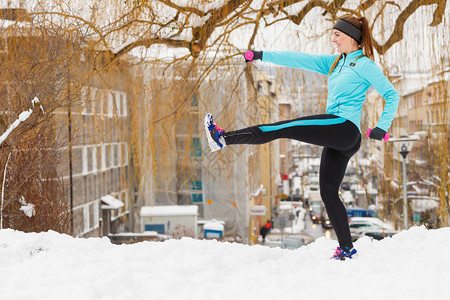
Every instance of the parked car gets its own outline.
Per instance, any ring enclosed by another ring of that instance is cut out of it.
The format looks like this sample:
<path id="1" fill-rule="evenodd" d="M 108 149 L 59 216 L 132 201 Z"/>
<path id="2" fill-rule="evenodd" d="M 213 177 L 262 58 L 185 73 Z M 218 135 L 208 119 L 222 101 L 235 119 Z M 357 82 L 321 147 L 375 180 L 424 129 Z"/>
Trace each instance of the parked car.
<path id="1" fill-rule="evenodd" d="M 322 201 L 320 193 L 320 191 L 315 191 L 313 192 L 309 192 L 309 204 L 310 210 L 312 210 L 312 206 L 320 206 L 322 205 Z"/>
<path id="2" fill-rule="evenodd" d="M 383 230 L 369 230 L 361 232 L 360 237 L 367 236 L 372 239 L 379 240 L 381 240 L 387 237 L 391 237 L 397 233 L 398 232 L 393 231 Z"/>
<path id="3" fill-rule="evenodd" d="M 305 241 L 302 237 L 296 236 L 287 236 L 283 238 L 284 249 L 291 249 L 291 250 L 299 248 L 302 246 L 306 245 Z"/>
<path id="4" fill-rule="evenodd" d="M 350 183 L 346 181 L 344 181 L 343 183 L 342 181 L 341 188 L 342 190 L 349 191 L 350 189 Z"/>
<path id="5" fill-rule="evenodd" d="M 353 227 L 353 229 L 357 229 L 361 227 L 366 227 L 371 226 L 378 227 L 389 230 L 394 230 L 393 226 L 385 222 L 378 218 L 372 217 L 352 217 L 354 218 L 350 218 L 349 224 L 351 231 Z"/>
<path id="6" fill-rule="evenodd" d="M 368 236 L 377 239 L 383 238 L 387 236 L 391 236 L 396 233 L 393 226 L 377 218 L 369 217 L 355 217 L 350 219 L 349 225 L 352 238 L 353 242 L 354 241 L 363 236 Z"/>
<path id="7" fill-rule="evenodd" d="M 293 250 L 305 245 L 307 245 L 305 241 L 302 237 L 298 236 L 286 236 L 282 239 L 284 240 L 272 241 L 268 241 L 262 245 L 273 248 L 277 248 Z"/>
<path id="8" fill-rule="evenodd" d="M 322 219 L 321 214 L 321 206 L 311 206 L 311 210 L 310 213 L 312 221 L 314 224 L 318 224 L 321 223 Z"/>
<path id="9" fill-rule="evenodd" d="M 309 189 L 312 191 L 319 191 L 319 176 L 315 175 L 309 177 Z"/>
<path id="10" fill-rule="evenodd" d="M 283 248 L 283 245 L 281 241 L 267 241 L 262 245 L 264 246 L 272 248 Z"/>

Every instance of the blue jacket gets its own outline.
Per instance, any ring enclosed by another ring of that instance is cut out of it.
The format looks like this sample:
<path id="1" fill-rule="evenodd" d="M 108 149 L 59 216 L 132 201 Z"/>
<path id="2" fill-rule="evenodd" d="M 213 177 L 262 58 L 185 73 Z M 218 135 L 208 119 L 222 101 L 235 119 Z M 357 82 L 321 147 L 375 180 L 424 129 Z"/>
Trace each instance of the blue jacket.
<path id="1" fill-rule="evenodd" d="M 361 130 L 360 126 L 361 120 L 361 110 L 367 89 L 371 86 L 386 100 L 385 107 L 377 126 L 383 130 L 388 131 L 398 107 L 399 99 L 399 95 L 393 86 L 375 63 L 365 56 L 357 58 L 363 54 L 362 50 L 358 50 L 345 55 L 345 53 L 331 75 L 328 78 L 328 93 L 326 113 L 336 115 L 351 121 Z M 328 75 L 332 65 L 338 55 L 313 55 L 299 52 L 281 51 L 264 51 L 262 61 L 269 62 L 280 65 L 313 71 Z"/>

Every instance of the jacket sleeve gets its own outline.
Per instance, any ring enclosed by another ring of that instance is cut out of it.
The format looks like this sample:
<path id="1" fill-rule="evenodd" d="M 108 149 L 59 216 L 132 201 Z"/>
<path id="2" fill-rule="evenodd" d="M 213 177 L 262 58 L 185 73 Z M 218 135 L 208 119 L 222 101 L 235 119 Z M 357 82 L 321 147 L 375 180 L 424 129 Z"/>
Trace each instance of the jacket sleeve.
<path id="1" fill-rule="evenodd" d="M 288 51 L 263 51 L 262 61 L 266 62 L 270 62 L 279 65 L 313 71 L 324 74 L 324 75 L 328 75 L 335 58 L 338 56 L 334 55 L 314 55 L 300 52 Z"/>
<path id="2" fill-rule="evenodd" d="M 399 103 L 399 95 L 392 84 L 384 75 L 379 67 L 372 61 L 368 61 L 363 67 L 363 76 L 366 81 L 386 100 L 383 112 L 378 122 L 377 126 L 387 132 L 392 123 L 398 107 Z"/>

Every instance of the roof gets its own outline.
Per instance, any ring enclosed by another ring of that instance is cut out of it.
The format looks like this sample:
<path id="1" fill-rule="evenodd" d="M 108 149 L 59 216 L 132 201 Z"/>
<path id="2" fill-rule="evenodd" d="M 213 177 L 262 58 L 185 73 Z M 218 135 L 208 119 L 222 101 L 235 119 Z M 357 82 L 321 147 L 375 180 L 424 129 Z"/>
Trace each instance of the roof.
<path id="1" fill-rule="evenodd" d="M 101 207 L 101 209 L 107 209 L 105 210 L 112 209 L 118 209 L 124 206 L 124 203 L 110 195 L 108 195 L 101 197 L 102 204 L 103 203 L 104 203 Z"/>
<path id="2" fill-rule="evenodd" d="M 144 206 L 141 208 L 140 215 L 142 217 L 169 216 L 198 216 L 198 205 L 170 205 L 168 206 Z"/>
<path id="3" fill-rule="evenodd" d="M 224 231 L 224 225 L 220 222 L 213 219 L 213 220 L 204 224 L 204 228 L 205 230 L 209 230 Z"/>

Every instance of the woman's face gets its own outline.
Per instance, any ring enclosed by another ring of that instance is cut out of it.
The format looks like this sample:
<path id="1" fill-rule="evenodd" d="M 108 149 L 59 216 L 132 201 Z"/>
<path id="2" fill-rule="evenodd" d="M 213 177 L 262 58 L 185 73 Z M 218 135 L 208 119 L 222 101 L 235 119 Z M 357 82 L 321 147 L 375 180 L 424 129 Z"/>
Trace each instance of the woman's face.
<path id="1" fill-rule="evenodd" d="M 333 29 L 332 37 L 331 41 L 335 44 L 336 48 L 336 49 L 339 53 L 343 53 L 347 54 L 351 52 L 355 51 L 359 49 L 359 47 L 357 43 L 354 39 L 342 32 L 336 29 Z"/>

